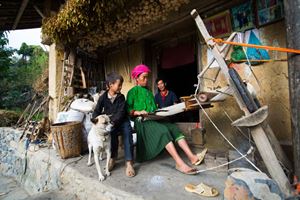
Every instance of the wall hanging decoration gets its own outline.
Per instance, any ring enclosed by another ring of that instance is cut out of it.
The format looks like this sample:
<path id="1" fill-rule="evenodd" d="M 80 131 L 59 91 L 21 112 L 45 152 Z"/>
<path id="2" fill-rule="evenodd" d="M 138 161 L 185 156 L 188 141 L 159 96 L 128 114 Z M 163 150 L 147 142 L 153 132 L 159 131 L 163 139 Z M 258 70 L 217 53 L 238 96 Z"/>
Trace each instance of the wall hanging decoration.
<path id="1" fill-rule="evenodd" d="M 260 26 L 261 26 L 275 22 L 283 18 L 284 17 L 284 13 L 283 0 L 258 0 L 256 1 L 257 13 L 256 12 L 257 20 L 257 25 Z"/>
<path id="2" fill-rule="evenodd" d="M 225 11 L 210 17 L 204 20 L 204 22 L 207 28 L 209 33 L 214 37 L 224 37 L 229 35 L 232 31 L 231 25 L 230 14 L 229 10 L 227 10 Z"/>
<path id="3" fill-rule="evenodd" d="M 254 27 L 253 6 L 253 1 L 248 1 L 244 3 L 239 5 L 232 8 L 231 7 L 232 25 L 232 29 L 235 31 L 239 32 L 244 31 L 250 29 Z"/>

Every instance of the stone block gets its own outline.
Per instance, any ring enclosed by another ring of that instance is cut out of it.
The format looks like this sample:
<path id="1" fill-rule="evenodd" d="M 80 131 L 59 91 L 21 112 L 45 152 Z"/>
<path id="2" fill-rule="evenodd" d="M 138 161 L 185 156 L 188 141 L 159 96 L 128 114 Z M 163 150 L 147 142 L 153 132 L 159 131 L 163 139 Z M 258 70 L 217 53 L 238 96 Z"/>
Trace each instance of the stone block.
<path id="1" fill-rule="evenodd" d="M 204 132 L 200 130 L 202 129 L 198 128 L 194 128 L 196 129 L 192 129 L 191 132 L 192 144 L 197 145 L 204 145 L 205 143 Z"/>
<path id="2" fill-rule="evenodd" d="M 254 169 L 251 164 L 248 163 L 244 157 L 243 159 L 241 159 L 229 164 L 229 169 L 236 168 L 247 168 Z M 236 151 L 234 150 L 229 150 L 229 161 L 235 160 L 236 159 L 242 156 Z M 253 162 L 254 162 L 254 154 L 250 154 L 247 158 Z"/>
<path id="3" fill-rule="evenodd" d="M 209 150 L 206 155 L 205 158 L 206 169 L 216 167 L 228 162 L 228 157 L 226 153 L 224 152 L 216 151 L 212 150 Z M 224 166 L 219 167 L 215 169 L 214 170 L 214 171 L 219 172 L 223 172 L 227 173 L 228 169 L 228 165 L 224 165 Z"/>

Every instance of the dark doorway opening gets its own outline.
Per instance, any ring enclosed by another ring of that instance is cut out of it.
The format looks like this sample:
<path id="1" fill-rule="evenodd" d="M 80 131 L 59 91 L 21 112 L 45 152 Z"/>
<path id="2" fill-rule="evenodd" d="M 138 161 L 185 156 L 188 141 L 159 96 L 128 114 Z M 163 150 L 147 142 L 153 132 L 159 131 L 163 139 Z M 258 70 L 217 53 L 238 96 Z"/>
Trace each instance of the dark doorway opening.
<path id="1" fill-rule="evenodd" d="M 167 87 L 168 89 L 173 91 L 177 96 L 179 98 L 183 96 L 189 96 L 195 93 L 195 84 L 197 84 L 197 66 L 196 61 L 192 63 L 180 66 L 172 67 L 173 68 L 164 69 L 160 67 L 158 69 L 158 77 L 160 77 L 164 79 L 167 83 Z M 198 110 L 193 110 L 195 111 L 189 111 L 178 114 L 176 116 L 172 117 L 172 121 L 177 122 L 198 122 L 199 120 L 199 114 Z"/>

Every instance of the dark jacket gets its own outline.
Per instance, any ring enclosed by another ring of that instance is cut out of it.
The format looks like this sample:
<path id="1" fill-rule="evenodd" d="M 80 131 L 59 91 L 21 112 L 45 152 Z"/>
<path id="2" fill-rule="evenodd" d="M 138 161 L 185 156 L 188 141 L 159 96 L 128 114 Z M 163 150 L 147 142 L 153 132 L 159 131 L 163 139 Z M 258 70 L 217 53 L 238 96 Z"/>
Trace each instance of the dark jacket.
<path id="1" fill-rule="evenodd" d="M 112 104 L 110 100 L 108 97 L 108 91 L 107 91 L 102 95 L 101 95 L 98 101 L 95 109 L 92 115 L 93 118 L 97 117 L 99 115 L 104 114 L 111 115 L 110 118 L 112 122 L 115 127 L 119 126 L 124 120 L 127 115 L 126 108 L 126 104 L 124 95 L 120 93 L 118 94 L 117 95 L 113 103 Z"/>
<path id="2" fill-rule="evenodd" d="M 161 92 L 157 92 L 157 94 L 155 96 L 155 103 L 157 104 L 158 108 L 162 108 L 167 107 L 173 105 L 178 102 L 178 99 L 175 93 L 169 90 L 167 96 L 165 96 L 165 100 L 163 102 L 163 99 L 160 93 Z"/>

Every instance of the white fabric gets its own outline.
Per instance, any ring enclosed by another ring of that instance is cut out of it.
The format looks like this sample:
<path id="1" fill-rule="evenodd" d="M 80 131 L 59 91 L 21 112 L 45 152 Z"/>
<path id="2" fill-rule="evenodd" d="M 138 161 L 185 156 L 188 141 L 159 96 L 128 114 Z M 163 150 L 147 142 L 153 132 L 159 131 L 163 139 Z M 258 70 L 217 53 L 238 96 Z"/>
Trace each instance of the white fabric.
<path id="1" fill-rule="evenodd" d="M 84 113 L 71 109 L 68 111 L 67 110 L 67 115 L 66 122 L 77 121 L 78 121 L 82 122 L 84 118 Z"/>
<path id="2" fill-rule="evenodd" d="M 85 119 L 84 117 L 83 125 L 85 129 L 85 134 L 87 135 L 92 127 L 91 117 L 91 113 L 87 114 L 85 114 Z"/>
<path id="3" fill-rule="evenodd" d="M 257 93 L 253 85 L 249 83 L 247 83 L 247 88 L 250 94 L 253 98 L 257 98 Z"/>
<path id="4" fill-rule="evenodd" d="M 162 109 L 160 110 L 165 110 L 165 112 L 161 111 L 163 112 L 159 112 L 159 111 L 155 113 L 158 116 L 169 116 L 174 115 L 179 113 L 184 112 L 186 107 L 184 101 L 183 103 L 179 103 L 171 106 L 165 107 Z"/>
<path id="5" fill-rule="evenodd" d="M 105 90 L 104 90 L 100 91 L 100 92 L 95 94 L 92 96 L 95 104 L 97 104 L 98 101 L 101 95 L 102 96 L 105 92 Z"/>
<path id="6" fill-rule="evenodd" d="M 136 133 L 132 133 L 133 139 L 133 145 L 136 145 L 137 141 L 137 134 Z"/>
<path id="7" fill-rule="evenodd" d="M 56 119 L 54 123 L 60 123 L 68 121 L 67 120 L 68 112 L 59 112 L 57 115 Z"/>
<path id="8" fill-rule="evenodd" d="M 96 103 L 94 103 L 94 102 L 87 99 L 81 98 L 75 100 L 71 103 L 70 108 L 75 110 L 87 113 L 88 112 L 92 112 L 94 109 L 96 105 Z"/>

